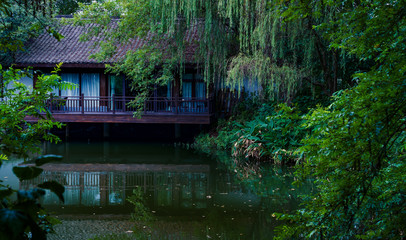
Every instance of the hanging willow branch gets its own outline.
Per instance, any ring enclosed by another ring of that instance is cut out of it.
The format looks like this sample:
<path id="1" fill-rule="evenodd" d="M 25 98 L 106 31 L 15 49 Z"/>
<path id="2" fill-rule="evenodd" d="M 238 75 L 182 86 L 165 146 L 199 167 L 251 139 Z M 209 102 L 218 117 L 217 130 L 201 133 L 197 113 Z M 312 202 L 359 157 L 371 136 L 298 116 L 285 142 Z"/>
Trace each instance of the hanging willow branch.
<path id="1" fill-rule="evenodd" d="M 338 64 L 337 55 L 326 49 L 327 44 L 320 44 L 321 39 L 316 29 L 309 29 L 308 25 L 315 21 L 328 21 L 333 17 L 332 10 L 318 1 L 312 0 L 305 1 L 307 5 L 299 6 L 304 12 L 300 15 L 307 16 L 317 15 L 317 17 L 304 17 L 290 16 L 285 3 L 275 3 L 265 0 L 252 1 L 248 0 L 199 0 L 195 1 L 185 0 L 142 0 L 138 1 L 124 0 L 118 0 L 102 3 L 94 3 L 88 6 L 82 5 L 83 11 L 76 16 L 76 23 L 81 24 L 96 22 L 105 28 L 109 26 L 113 16 L 120 16 L 120 22 L 108 41 L 110 46 L 137 37 L 145 37 L 147 33 L 152 33 L 156 36 L 164 36 L 172 41 L 169 55 L 176 59 L 182 68 L 184 62 L 185 40 L 186 29 L 198 24 L 199 32 L 198 50 L 194 61 L 204 68 L 204 77 L 207 83 L 214 82 L 218 86 L 227 86 L 242 91 L 242 81 L 246 79 L 257 84 L 262 85 L 270 97 L 284 101 L 288 101 L 302 86 L 303 78 L 309 79 L 313 82 L 323 83 L 325 89 L 338 84 L 329 82 L 332 78 L 335 82 L 339 73 Z M 324 58 L 316 54 L 319 52 L 327 53 Z"/>

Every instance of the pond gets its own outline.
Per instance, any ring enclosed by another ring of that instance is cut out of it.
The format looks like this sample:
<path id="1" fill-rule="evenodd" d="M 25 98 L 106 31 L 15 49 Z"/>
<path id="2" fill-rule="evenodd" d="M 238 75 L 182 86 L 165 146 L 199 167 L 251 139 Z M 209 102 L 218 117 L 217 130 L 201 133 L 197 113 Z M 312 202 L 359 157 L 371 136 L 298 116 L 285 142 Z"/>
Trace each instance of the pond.
<path id="1" fill-rule="evenodd" d="M 275 212 L 286 212 L 295 209 L 298 203 L 297 194 L 311 190 L 310 185 L 298 190 L 291 186 L 293 179 L 291 170 L 271 167 L 262 169 L 257 179 L 249 176 L 236 178 L 236 172 L 230 172 L 214 159 L 186 148 L 160 144 L 146 144 L 123 142 L 67 142 L 59 145 L 43 144 L 43 154 L 58 154 L 65 157 L 62 162 L 43 165 L 44 172 L 36 179 L 20 182 L 12 173 L 12 167 L 22 163 L 21 159 L 6 161 L 0 170 L 1 179 L 16 189 L 26 189 L 31 188 L 44 181 L 55 180 L 65 185 L 65 204 L 61 203 L 53 193 L 48 192 L 42 200 L 43 206 L 53 215 L 61 219 L 77 220 L 90 218 L 95 223 L 100 220 L 114 219 L 118 216 L 128 220 L 132 212 L 139 222 L 148 219 L 148 223 L 157 238 L 160 233 L 173 235 L 169 239 L 205 239 L 209 238 L 220 239 L 270 239 L 273 235 L 273 229 L 279 222 L 271 215 Z M 142 204 L 136 207 L 127 200 L 132 197 Z M 133 223 L 134 225 L 141 224 L 145 227 L 146 223 Z M 141 214 L 145 219 L 139 217 Z"/>

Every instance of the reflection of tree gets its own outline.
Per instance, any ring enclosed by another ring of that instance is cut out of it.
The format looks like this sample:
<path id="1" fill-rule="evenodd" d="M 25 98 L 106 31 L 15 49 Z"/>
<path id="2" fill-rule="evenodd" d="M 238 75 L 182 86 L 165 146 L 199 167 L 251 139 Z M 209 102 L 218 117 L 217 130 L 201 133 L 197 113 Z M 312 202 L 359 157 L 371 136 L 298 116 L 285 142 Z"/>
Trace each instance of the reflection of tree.
<path id="1" fill-rule="evenodd" d="M 282 221 L 277 221 L 273 214 L 275 212 L 292 212 L 297 209 L 301 201 L 301 196 L 314 191 L 314 186 L 311 180 L 299 186 L 294 185 L 294 168 L 290 168 L 282 166 L 269 165 L 267 166 L 238 166 L 234 165 L 230 166 L 224 165 L 225 169 L 230 168 L 236 170 L 234 175 L 224 174 L 222 178 L 230 178 L 226 181 L 219 182 L 233 182 L 227 187 L 238 186 L 242 187 L 243 191 L 252 193 L 258 197 L 258 208 L 255 208 L 256 214 L 253 215 L 253 222 L 249 231 L 248 229 L 248 235 L 253 236 L 257 239 L 273 239 L 273 229 L 277 226 L 282 224 Z M 239 161 L 233 161 L 227 160 L 223 162 L 236 164 Z M 249 209 L 250 204 L 245 204 L 244 208 Z"/>
<path id="2" fill-rule="evenodd" d="M 131 215 L 131 219 L 136 222 L 135 223 L 135 232 L 137 235 L 144 236 L 151 236 L 152 232 L 152 228 L 155 218 L 151 210 L 147 207 L 146 203 L 146 199 L 143 191 L 141 187 L 137 187 L 133 189 L 132 195 L 130 195 L 127 199 L 127 201 L 131 203 L 134 207 L 134 211 Z"/>

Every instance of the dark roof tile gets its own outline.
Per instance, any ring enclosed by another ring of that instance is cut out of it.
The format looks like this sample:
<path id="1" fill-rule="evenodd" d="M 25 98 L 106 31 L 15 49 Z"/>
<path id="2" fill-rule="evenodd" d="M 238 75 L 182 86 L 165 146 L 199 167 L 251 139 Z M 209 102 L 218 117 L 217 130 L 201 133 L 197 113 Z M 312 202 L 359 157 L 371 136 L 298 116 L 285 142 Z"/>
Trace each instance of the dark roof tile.
<path id="1" fill-rule="evenodd" d="M 16 57 L 16 64 L 24 65 L 45 64 L 56 64 L 62 62 L 66 64 L 82 64 L 101 63 L 94 59 L 90 59 L 90 55 L 96 53 L 99 48 L 93 48 L 94 43 L 103 39 L 94 37 L 89 41 L 84 42 L 79 40 L 80 36 L 86 32 L 86 28 L 84 27 L 68 25 L 64 25 L 57 31 L 65 37 L 59 41 L 58 41 L 48 33 L 43 33 L 38 37 L 29 41 L 27 44 L 27 51 L 18 53 Z M 191 63 L 195 61 L 194 55 L 197 47 L 197 41 L 199 40 L 198 31 L 198 27 L 195 25 L 190 28 L 186 33 L 185 39 L 187 43 L 184 50 L 185 56 L 185 62 Z M 124 45 L 120 45 L 115 56 L 109 61 L 104 62 L 106 63 L 113 63 L 124 56 L 128 50 L 135 50 L 145 45 L 151 37 L 147 36 L 145 41 L 139 38 L 130 40 L 128 44 Z M 162 48 L 166 48 L 168 43 L 162 43 Z M 91 27 L 92 23 L 88 26 Z"/>

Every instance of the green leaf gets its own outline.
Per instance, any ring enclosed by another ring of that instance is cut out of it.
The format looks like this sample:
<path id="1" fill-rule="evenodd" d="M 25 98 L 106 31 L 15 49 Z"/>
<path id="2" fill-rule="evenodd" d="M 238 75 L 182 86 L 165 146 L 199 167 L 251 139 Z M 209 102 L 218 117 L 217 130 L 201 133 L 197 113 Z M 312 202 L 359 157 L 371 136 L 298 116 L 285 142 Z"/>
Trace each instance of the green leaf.
<path id="1" fill-rule="evenodd" d="M 9 188 L 1 190 L 0 191 L 0 199 L 3 199 L 11 195 L 14 191 L 13 189 Z"/>
<path id="2" fill-rule="evenodd" d="M 59 183 L 55 181 L 48 181 L 38 185 L 38 187 L 46 189 L 48 189 L 57 195 L 59 199 L 63 202 L 64 202 L 64 199 L 63 194 L 65 191 L 65 190 L 64 186 Z"/>
<path id="3" fill-rule="evenodd" d="M 49 28 L 48 30 L 47 28 L 47 32 L 58 41 L 59 41 L 64 38 L 64 36 L 60 34 L 60 33 L 55 30 L 51 28 Z"/>
<path id="4" fill-rule="evenodd" d="M 32 179 L 40 175 L 43 171 L 43 169 L 35 167 L 13 167 L 13 173 L 18 177 L 20 181 Z"/>
<path id="5" fill-rule="evenodd" d="M 59 155 L 55 155 L 49 154 L 51 155 L 44 155 L 39 157 L 35 159 L 35 162 L 36 166 L 41 166 L 47 163 L 57 161 L 61 161 L 63 157 Z"/>

